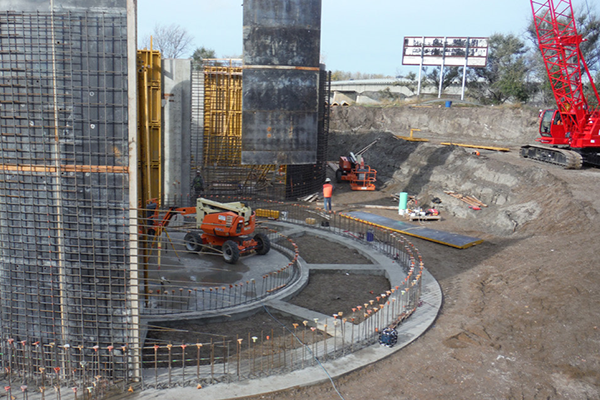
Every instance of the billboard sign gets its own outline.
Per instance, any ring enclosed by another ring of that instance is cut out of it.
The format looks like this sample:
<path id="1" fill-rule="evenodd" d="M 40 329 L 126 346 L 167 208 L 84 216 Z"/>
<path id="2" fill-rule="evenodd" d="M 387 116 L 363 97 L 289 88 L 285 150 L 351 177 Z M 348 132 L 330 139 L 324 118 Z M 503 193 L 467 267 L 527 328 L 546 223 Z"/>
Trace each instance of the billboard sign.
<path id="1" fill-rule="evenodd" d="M 405 37 L 404 41 L 403 58 L 403 65 L 443 66 L 465 66 L 465 61 L 467 67 L 485 67 L 487 63 L 488 47 L 488 38 L 482 37 L 418 37 Z"/>

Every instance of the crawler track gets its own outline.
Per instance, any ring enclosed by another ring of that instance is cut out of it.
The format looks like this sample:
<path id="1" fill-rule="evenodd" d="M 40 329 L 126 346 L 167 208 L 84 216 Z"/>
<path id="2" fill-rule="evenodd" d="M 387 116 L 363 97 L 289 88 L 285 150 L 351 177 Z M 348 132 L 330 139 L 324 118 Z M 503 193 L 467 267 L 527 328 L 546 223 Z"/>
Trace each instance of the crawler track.
<path id="1" fill-rule="evenodd" d="M 552 164 L 559 165 L 566 169 L 580 169 L 583 164 L 583 158 L 581 154 L 571 150 L 533 145 L 526 145 L 521 147 L 520 153 L 521 157 Z"/>

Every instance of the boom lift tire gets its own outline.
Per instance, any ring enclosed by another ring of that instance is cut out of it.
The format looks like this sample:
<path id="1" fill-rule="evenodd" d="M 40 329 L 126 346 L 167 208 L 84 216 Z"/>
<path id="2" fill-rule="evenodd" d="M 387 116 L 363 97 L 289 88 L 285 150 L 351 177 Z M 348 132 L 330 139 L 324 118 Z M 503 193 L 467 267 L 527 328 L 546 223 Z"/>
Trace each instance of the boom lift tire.
<path id="1" fill-rule="evenodd" d="M 194 232 L 189 232 L 185 235 L 184 240 L 186 249 L 190 252 L 198 252 L 201 250 L 202 246 L 202 239 L 200 235 L 198 233 Z"/>
<path id="2" fill-rule="evenodd" d="M 231 240 L 227 240 L 222 244 L 223 257 L 225 261 L 230 264 L 235 264 L 239 260 L 240 256 L 240 251 L 237 243 Z"/>
<path id="3" fill-rule="evenodd" d="M 343 174 L 341 169 L 338 169 L 336 172 L 336 182 L 339 183 L 337 184 L 342 183 L 342 176 Z"/>
<path id="4" fill-rule="evenodd" d="M 264 234 L 262 233 L 257 233 L 254 237 L 253 239 L 257 242 L 257 246 L 255 250 L 258 255 L 263 255 L 267 254 L 270 250 L 271 246 L 269 238 Z"/>

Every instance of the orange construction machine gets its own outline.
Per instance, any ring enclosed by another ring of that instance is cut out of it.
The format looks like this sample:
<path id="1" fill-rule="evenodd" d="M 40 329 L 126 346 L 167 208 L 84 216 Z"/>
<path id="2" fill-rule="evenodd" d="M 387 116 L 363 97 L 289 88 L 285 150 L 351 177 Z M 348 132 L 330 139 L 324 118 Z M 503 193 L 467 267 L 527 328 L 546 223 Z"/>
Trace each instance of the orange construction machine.
<path id="1" fill-rule="evenodd" d="M 337 183 L 341 183 L 343 181 L 350 181 L 351 189 L 354 190 L 364 190 L 371 191 L 375 190 L 376 175 L 377 171 L 366 165 L 362 156 L 367 150 L 377 143 L 379 139 L 377 139 L 367 146 L 356 153 L 357 154 L 350 152 L 349 157 L 341 156 L 339 160 L 339 165 L 336 174 L 336 179 Z"/>
<path id="2" fill-rule="evenodd" d="M 162 218 L 159 218 L 159 212 L 157 208 L 151 216 L 152 224 L 148 230 L 148 234 L 160 235 L 175 215 L 196 215 L 195 228 L 188 231 L 184 238 L 186 249 L 191 252 L 221 254 L 226 262 L 233 264 L 237 262 L 240 256 L 252 253 L 263 255 L 269 252 L 271 245 L 268 237 L 262 233 L 253 234 L 255 229 L 255 212 L 245 204 L 240 202 L 222 203 L 198 197 L 196 207 L 169 208 Z"/>

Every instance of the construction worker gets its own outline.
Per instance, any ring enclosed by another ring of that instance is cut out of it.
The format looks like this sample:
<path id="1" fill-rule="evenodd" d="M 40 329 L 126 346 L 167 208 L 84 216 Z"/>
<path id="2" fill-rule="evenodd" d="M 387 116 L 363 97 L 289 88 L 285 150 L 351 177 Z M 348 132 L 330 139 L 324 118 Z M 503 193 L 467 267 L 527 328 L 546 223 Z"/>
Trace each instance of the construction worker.
<path id="1" fill-rule="evenodd" d="M 198 170 L 192 184 L 195 196 L 197 198 L 201 196 L 203 191 L 204 191 L 204 182 L 202 177 L 199 171 Z"/>
<path id="2" fill-rule="evenodd" d="M 323 187 L 324 207 L 325 211 L 331 212 L 331 199 L 333 191 L 333 186 L 330 179 L 326 177 L 325 183 Z"/>

